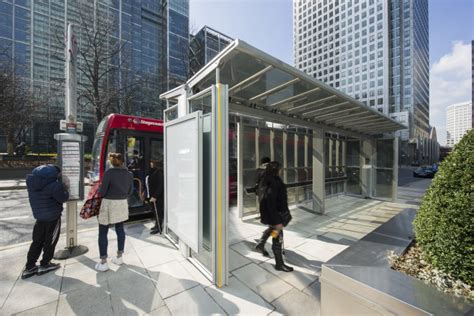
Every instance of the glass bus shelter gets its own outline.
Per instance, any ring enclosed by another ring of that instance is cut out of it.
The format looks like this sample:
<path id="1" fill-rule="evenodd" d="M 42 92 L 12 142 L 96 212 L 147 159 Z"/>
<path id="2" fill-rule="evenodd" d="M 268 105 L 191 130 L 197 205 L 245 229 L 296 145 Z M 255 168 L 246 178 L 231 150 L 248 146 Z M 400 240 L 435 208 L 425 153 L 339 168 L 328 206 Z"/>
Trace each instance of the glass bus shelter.
<path id="1" fill-rule="evenodd" d="M 207 277 L 220 287 L 228 283 L 228 218 L 230 205 L 236 203 L 240 217 L 253 216 L 257 211 L 256 198 L 253 192 L 255 171 L 261 158 L 266 156 L 281 163 L 284 169 L 283 177 L 288 186 L 290 203 L 312 202 L 312 212 L 324 214 L 326 197 L 337 194 L 348 194 L 371 198 L 390 199 L 396 198 L 398 159 L 398 141 L 393 136 L 394 131 L 405 128 L 402 124 L 242 41 L 237 39 L 184 84 L 159 96 L 168 103 L 165 112 L 165 227 L 167 236 L 175 241 L 184 255 L 199 267 Z"/>

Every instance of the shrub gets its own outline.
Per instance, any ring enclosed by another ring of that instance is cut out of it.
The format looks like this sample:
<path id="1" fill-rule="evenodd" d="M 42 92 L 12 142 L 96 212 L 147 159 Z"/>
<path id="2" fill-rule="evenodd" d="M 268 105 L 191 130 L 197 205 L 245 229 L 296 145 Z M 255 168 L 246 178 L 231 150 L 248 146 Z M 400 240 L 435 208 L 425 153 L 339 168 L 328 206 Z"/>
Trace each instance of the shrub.
<path id="1" fill-rule="evenodd" d="M 414 222 L 416 240 L 421 247 L 425 257 L 437 268 L 449 274 L 453 277 L 458 278 L 470 285 L 474 286 L 474 171 L 474 129 L 471 129 L 455 147 L 452 153 L 442 162 L 436 175 L 423 200 Z"/>

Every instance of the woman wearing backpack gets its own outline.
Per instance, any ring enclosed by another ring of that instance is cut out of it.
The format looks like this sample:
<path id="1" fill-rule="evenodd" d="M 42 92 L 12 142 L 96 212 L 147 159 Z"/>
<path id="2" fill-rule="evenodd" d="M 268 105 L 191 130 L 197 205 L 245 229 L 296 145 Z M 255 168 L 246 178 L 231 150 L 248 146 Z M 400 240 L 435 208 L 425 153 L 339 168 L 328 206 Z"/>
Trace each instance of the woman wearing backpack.
<path id="1" fill-rule="evenodd" d="M 275 269 L 282 271 L 289 272 L 293 271 L 293 268 L 284 264 L 283 257 L 283 229 L 291 220 L 291 215 L 288 207 L 286 186 L 280 177 L 281 166 L 278 162 L 274 161 L 268 163 L 266 170 L 259 184 L 259 204 L 261 223 L 268 225 L 271 229 L 272 243 L 272 248 L 275 258 Z"/>
<path id="2" fill-rule="evenodd" d="M 95 269 L 102 272 L 109 270 L 107 262 L 108 235 L 109 226 L 114 224 L 117 237 L 118 247 L 117 252 L 117 256 L 112 259 L 113 263 L 120 265 L 124 262 L 122 256 L 124 250 L 125 240 L 124 222 L 128 219 L 129 215 L 128 206 L 128 198 L 131 194 L 133 189 L 133 176 L 124 165 L 124 159 L 122 154 L 118 153 L 109 153 L 109 160 L 112 166 L 105 172 L 102 183 L 99 189 L 99 195 L 103 198 L 98 216 L 99 228 L 99 235 L 98 242 L 101 261 L 96 264 Z"/>

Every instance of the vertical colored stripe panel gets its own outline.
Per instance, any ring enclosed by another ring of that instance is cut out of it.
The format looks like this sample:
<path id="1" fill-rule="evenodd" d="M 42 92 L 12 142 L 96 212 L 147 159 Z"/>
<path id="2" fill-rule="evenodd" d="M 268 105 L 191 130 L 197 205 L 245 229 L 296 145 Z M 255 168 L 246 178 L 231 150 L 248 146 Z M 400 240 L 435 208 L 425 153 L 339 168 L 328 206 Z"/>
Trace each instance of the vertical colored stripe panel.
<path id="1" fill-rule="evenodd" d="M 217 114 L 217 131 L 216 129 L 217 137 L 217 201 L 217 267 L 217 286 L 220 287 L 223 285 L 222 278 L 222 211 L 222 154 L 223 156 L 222 147 L 222 115 L 221 92 L 221 85 L 217 83 Z"/>

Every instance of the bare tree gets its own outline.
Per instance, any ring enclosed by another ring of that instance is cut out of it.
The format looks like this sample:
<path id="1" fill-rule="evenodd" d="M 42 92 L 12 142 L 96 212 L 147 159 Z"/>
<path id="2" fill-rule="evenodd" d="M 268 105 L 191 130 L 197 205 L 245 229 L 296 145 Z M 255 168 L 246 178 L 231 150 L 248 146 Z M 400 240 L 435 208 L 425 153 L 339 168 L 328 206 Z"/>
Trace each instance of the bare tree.
<path id="1" fill-rule="evenodd" d="M 114 112 L 130 112 L 135 88 L 141 84 L 142 80 L 130 71 L 130 50 L 125 50 L 125 42 L 118 40 L 117 20 L 103 12 L 92 4 L 82 3 L 78 11 L 79 21 L 79 30 L 75 30 L 80 33 L 78 51 L 78 73 L 82 74 L 87 80 L 83 81 L 79 80 L 79 103 L 91 105 L 93 109 L 98 123 L 108 114 Z"/>
<path id="2" fill-rule="evenodd" d="M 29 80 L 22 78 L 14 69 L 14 59 L 5 51 L 0 53 L 0 113 L 2 113 L 0 121 L 0 130 L 6 135 L 7 145 L 7 151 L 9 155 L 13 155 L 15 143 L 23 140 L 27 130 L 32 126 L 32 116 L 35 110 L 40 107 L 41 103 L 46 101 L 34 97 L 30 88 Z M 15 68 L 20 68 L 16 64 Z"/>

